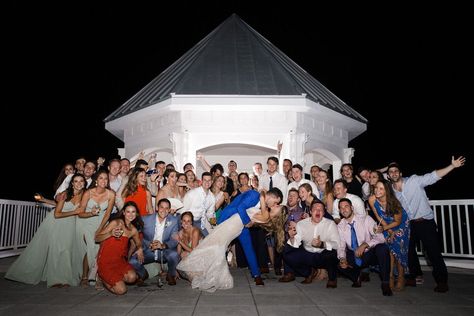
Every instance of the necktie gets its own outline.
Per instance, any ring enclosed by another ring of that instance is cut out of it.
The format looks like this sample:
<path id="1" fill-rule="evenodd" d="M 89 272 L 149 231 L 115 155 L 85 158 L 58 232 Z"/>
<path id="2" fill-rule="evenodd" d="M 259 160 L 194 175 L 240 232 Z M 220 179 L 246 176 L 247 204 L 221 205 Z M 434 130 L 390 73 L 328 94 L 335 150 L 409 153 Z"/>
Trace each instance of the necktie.
<path id="1" fill-rule="evenodd" d="M 273 183 L 272 176 L 270 176 L 270 180 L 269 187 L 270 191 L 273 187 Z"/>
<path id="2" fill-rule="evenodd" d="M 354 252 L 354 256 L 356 250 L 359 246 L 356 233 L 354 226 L 355 222 L 351 223 L 348 224 L 351 226 L 351 246 Z M 361 266 L 362 264 L 362 260 L 360 257 L 356 257 L 355 255 L 355 264 L 356 262 L 357 266 Z"/>

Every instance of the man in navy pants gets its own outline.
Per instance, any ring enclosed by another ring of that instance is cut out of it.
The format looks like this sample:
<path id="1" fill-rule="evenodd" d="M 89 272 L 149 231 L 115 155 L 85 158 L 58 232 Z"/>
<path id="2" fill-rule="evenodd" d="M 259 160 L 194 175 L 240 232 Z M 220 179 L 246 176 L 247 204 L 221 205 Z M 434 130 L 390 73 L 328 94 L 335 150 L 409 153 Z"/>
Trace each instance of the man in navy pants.
<path id="1" fill-rule="evenodd" d="M 260 195 L 258 191 L 250 190 L 238 195 L 222 212 L 218 224 L 222 223 L 233 215 L 238 213 L 244 226 L 250 222 L 250 219 L 246 211 L 249 208 L 256 206 L 260 199 Z M 252 245 L 249 229 L 244 227 L 238 238 L 242 246 L 253 277 L 255 278 L 256 285 L 264 285 L 258 265 L 255 251 Z M 282 192 L 277 188 L 273 188 L 266 193 L 266 196 L 272 195 L 280 200 L 278 203 L 281 203 L 283 196 Z"/>

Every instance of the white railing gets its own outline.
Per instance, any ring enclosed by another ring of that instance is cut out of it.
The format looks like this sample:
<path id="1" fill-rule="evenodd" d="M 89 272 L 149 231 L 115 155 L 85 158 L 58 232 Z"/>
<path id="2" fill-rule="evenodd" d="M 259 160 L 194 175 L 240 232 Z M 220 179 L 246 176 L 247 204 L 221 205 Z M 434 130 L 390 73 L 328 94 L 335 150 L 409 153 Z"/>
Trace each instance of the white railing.
<path id="1" fill-rule="evenodd" d="M 441 242 L 442 255 L 449 257 L 474 259 L 473 245 L 472 240 L 474 240 L 474 230 L 470 228 L 474 226 L 474 200 L 470 199 L 471 200 L 431 200 L 430 203 L 434 210 L 435 220 L 437 223 L 439 235 Z M 421 251 L 421 246 L 417 248 Z"/>
<path id="2" fill-rule="evenodd" d="M 473 243 L 474 237 L 474 200 L 433 200 L 429 201 L 435 212 L 435 219 L 438 225 L 438 229 L 441 240 L 441 247 L 443 256 L 458 258 L 474 259 Z M 32 202 L 5 200 L 0 199 L 0 258 L 19 254 L 26 247 L 44 218 L 51 209 L 50 207 Z M 418 245 L 418 253 L 422 255 L 422 250 L 420 245 Z"/>
<path id="3" fill-rule="evenodd" d="M 38 204 L 34 202 L 7 200 L 0 199 L 0 258 L 12 256 L 19 254 L 28 244 L 44 218 L 51 209 L 51 208 L 42 204 Z"/>

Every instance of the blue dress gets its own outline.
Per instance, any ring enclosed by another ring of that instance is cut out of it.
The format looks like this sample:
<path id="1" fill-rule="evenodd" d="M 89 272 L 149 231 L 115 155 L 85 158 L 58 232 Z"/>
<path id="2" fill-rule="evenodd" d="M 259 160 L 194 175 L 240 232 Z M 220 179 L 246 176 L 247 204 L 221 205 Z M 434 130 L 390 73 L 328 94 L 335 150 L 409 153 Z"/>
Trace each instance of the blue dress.
<path id="1" fill-rule="evenodd" d="M 388 231 L 384 231 L 383 233 L 390 251 L 394 256 L 399 263 L 406 269 L 408 266 L 408 258 L 409 240 L 410 232 L 408 215 L 404 209 L 402 209 L 402 217 L 401 224 L 391 229 L 396 234 L 392 242 L 389 241 L 389 235 Z M 385 211 L 378 201 L 377 199 L 374 204 L 374 205 L 379 216 L 381 218 L 388 224 L 392 223 L 394 220 L 394 218 L 387 215 Z"/>

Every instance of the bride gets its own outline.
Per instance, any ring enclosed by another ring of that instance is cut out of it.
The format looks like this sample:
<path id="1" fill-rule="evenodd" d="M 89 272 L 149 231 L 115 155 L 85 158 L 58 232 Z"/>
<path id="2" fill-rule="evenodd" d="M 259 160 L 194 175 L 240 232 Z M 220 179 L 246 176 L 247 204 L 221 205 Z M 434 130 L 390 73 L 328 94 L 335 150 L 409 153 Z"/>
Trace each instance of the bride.
<path id="1" fill-rule="evenodd" d="M 183 277 L 191 281 L 192 288 L 198 288 L 205 291 L 212 292 L 218 289 L 229 289 L 233 287 L 233 279 L 230 273 L 225 255 L 228 246 L 232 240 L 239 236 L 244 228 L 242 221 L 238 212 L 220 224 L 203 240 L 199 244 L 191 253 L 178 264 L 177 269 Z M 277 241 L 277 247 L 282 250 L 284 242 L 284 231 L 283 227 L 286 220 L 286 207 L 275 203 L 275 198 L 271 195 L 261 191 L 260 198 L 260 202 L 254 207 L 247 209 L 247 213 L 251 220 L 251 222 L 245 226 L 258 225 L 265 228 L 268 232 L 275 232 Z"/>

